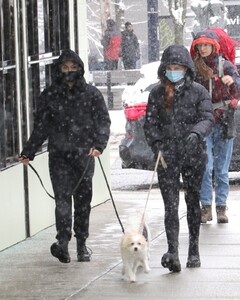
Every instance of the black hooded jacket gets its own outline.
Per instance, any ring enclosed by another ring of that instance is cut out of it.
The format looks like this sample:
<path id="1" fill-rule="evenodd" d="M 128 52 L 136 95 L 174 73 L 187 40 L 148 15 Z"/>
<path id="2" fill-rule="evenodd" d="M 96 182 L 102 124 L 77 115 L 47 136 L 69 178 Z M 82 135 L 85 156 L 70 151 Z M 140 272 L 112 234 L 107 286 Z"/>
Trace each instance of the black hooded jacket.
<path id="1" fill-rule="evenodd" d="M 82 61 L 76 53 L 70 50 L 64 50 L 54 65 L 53 84 L 42 92 L 39 98 L 34 119 L 34 129 L 28 141 L 21 154 L 33 159 L 37 151 L 44 141 L 48 138 L 48 148 L 49 152 L 53 151 L 72 152 L 84 149 L 88 152 L 91 147 L 94 147 L 102 152 L 106 148 L 110 133 L 110 120 L 107 108 L 102 95 L 98 89 L 91 85 L 87 84 L 83 76 L 84 72 L 84 65 Z M 60 64 L 67 60 L 75 61 L 80 67 L 79 78 L 75 84 L 71 89 L 63 83 L 60 68 Z"/>
<path id="2" fill-rule="evenodd" d="M 158 84 L 150 93 L 146 113 L 146 118 L 144 126 L 145 135 L 149 146 L 153 149 L 156 142 L 163 152 L 165 158 L 178 157 L 180 161 L 185 157 L 188 163 L 194 164 L 199 158 L 203 151 L 205 143 L 203 139 L 210 133 L 214 122 L 212 105 L 210 95 L 204 87 L 194 81 L 194 64 L 187 49 L 183 46 L 179 45 L 171 45 L 164 51 L 158 71 L 158 75 L 162 83 Z M 173 102 L 170 108 L 165 108 L 165 87 L 164 82 L 168 81 L 165 76 L 166 66 L 170 64 L 176 64 L 188 67 L 184 79 L 179 83 L 175 83 L 175 93 Z M 188 155 L 188 150 L 186 146 L 186 139 L 190 133 L 196 133 L 199 137 L 199 145 L 191 155 Z"/>
<path id="3" fill-rule="evenodd" d="M 123 61 L 132 61 L 136 62 L 140 57 L 140 52 L 139 43 L 137 37 L 133 31 L 130 31 L 126 29 L 122 33 L 121 52 L 122 57 Z"/>

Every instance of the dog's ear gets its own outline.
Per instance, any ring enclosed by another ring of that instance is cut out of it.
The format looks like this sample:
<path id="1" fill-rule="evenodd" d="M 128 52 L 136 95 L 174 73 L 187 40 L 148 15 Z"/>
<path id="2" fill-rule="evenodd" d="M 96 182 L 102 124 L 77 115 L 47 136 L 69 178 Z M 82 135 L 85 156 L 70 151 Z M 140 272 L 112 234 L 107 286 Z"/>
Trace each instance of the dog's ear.
<path id="1" fill-rule="evenodd" d="M 147 225 L 144 225 L 143 230 L 143 232 L 142 233 L 146 240 L 147 241 L 148 241 L 148 237 L 149 239 L 148 234 L 148 230 L 146 226 Z"/>

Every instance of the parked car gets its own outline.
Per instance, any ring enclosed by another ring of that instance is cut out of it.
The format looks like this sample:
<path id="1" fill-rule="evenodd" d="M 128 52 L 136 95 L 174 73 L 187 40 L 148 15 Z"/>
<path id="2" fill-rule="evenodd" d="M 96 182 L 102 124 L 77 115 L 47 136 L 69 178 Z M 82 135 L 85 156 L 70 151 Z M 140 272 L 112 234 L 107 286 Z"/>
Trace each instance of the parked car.
<path id="1" fill-rule="evenodd" d="M 126 135 L 121 141 L 119 147 L 119 153 L 122 163 L 122 168 L 130 168 L 148 170 L 153 170 L 154 167 L 153 162 L 153 153 L 146 141 L 143 129 L 143 125 L 145 120 L 145 112 L 149 94 L 151 90 L 159 81 L 157 78 L 157 69 L 160 63 L 159 61 L 155 63 L 151 63 L 142 67 L 141 72 L 143 73 L 143 77 L 138 80 L 135 85 L 130 88 L 128 88 L 123 92 L 122 99 L 126 121 Z M 236 131 L 236 136 L 234 140 L 233 154 L 229 171 L 236 172 L 240 171 L 240 102 L 235 115 Z M 240 62 L 239 64 L 239 72 L 240 70 Z"/>
<path id="2" fill-rule="evenodd" d="M 152 88 L 159 80 L 157 77 L 157 71 L 160 64 L 160 61 L 156 61 L 158 62 L 154 62 L 147 64 L 143 65 L 140 70 L 141 75 L 142 75 L 140 79 L 134 84 L 136 85 L 128 86 L 124 89 L 124 90 L 122 94 L 122 103 L 123 107 L 132 106 L 136 104 L 143 103 L 147 103 L 148 99 L 148 96 Z"/>

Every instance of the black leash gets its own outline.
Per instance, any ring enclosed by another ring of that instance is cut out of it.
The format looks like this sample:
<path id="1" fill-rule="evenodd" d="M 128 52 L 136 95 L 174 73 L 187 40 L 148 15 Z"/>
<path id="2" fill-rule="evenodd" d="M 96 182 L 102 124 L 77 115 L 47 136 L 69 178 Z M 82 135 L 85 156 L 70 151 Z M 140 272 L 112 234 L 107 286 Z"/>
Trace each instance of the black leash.
<path id="1" fill-rule="evenodd" d="M 79 186 L 85 175 L 88 168 L 90 161 L 91 157 L 90 155 L 87 161 L 87 163 L 82 175 L 78 181 L 72 192 L 73 195 Z M 33 166 L 29 163 L 28 165 L 29 165 L 31 169 L 32 169 L 37 176 L 41 184 L 41 185 L 49 197 L 50 197 L 55 200 L 55 197 L 50 194 L 46 189 L 39 174 Z"/>
<path id="2" fill-rule="evenodd" d="M 122 230 L 123 234 L 125 233 L 124 228 L 121 221 L 117 211 L 117 209 L 114 201 L 113 198 L 109 184 L 105 173 L 100 159 L 98 156 L 98 160 L 103 174 L 106 184 L 107 185 L 111 200 L 113 204 L 114 209 L 120 225 Z"/>
<path id="3" fill-rule="evenodd" d="M 73 195 L 79 186 L 85 175 L 89 165 L 90 161 L 92 157 L 90 156 L 89 155 L 87 162 L 87 163 L 82 175 L 76 185 L 72 192 Z"/>
<path id="4" fill-rule="evenodd" d="M 55 196 L 54 198 L 46 189 L 44 185 L 40 176 L 34 167 L 29 163 L 28 164 L 28 165 L 34 172 L 37 176 L 41 184 L 41 185 L 49 197 L 50 197 L 55 200 Z"/>
<path id="5" fill-rule="evenodd" d="M 98 156 L 98 159 L 103 175 L 108 189 L 113 206 L 117 217 L 123 233 L 125 233 L 124 228 L 121 221 L 119 216 L 117 210 L 111 191 L 106 175 L 101 162 L 100 158 Z M 49 197 L 50 197 L 55 200 L 55 197 L 50 194 L 46 189 L 44 185 L 40 176 L 34 167 L 29 163 L 28 165 L 34 172 L 37 176 L 41 184 L 41 185 Z M 89 156 L 86 166 L 82 175 L 77 184 L 74 188 L 72 192 L 73 195 L 74 193 L 79 186 L 84 177 L 87 170 L 90 162 L 91 156 Z"/>

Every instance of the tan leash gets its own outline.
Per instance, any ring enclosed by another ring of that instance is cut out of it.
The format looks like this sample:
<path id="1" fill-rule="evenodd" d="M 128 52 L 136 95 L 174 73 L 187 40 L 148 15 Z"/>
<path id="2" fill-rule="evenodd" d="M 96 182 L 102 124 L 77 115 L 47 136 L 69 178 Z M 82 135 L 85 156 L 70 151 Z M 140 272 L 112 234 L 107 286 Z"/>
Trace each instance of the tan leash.
<path id="1" fill-rule="evenodd" d="M 158 154 L 153 173 L 152 178 L 148 192 L 147 198 L 145 204 L 141 221 L 139 231 L 141 233 L 143 232 L 144 224 L 144 219 L 147 206 L 149 199 L 150 193 L 152 188 L 153 182 L 157 169 L 160 161 L 162 166 L 165 170 L 167 167 L 167 165 L 165 161 L 161 151 L 159 151 Z"/>

